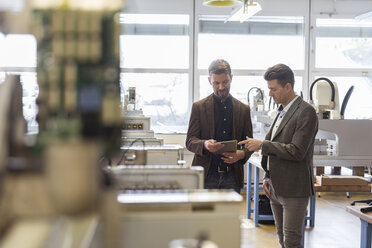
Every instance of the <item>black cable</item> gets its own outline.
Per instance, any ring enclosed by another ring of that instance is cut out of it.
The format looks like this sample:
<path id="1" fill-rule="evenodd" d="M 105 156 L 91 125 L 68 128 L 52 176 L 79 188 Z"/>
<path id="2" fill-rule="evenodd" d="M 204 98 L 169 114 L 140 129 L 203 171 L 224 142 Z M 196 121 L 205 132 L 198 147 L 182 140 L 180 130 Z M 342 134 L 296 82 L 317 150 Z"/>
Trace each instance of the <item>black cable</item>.
<path id="1" fill-rule="evenodd" d="M 118 165 L 120 165 L 121 161 L 122 161 L 126 153 L 129 151 L 133 144 L 137 142 L 137 141 L 141 141 L 143 145 L 143 149 L 145 146 L 145 142 L 142 138 L 138 138 L 136 139 L 130 143 L 129 147 L 127 148 L 129 149 L 124 150 L 122 155 L 120 159 L 117 164 Z"/>
<path id="2" fill-rule="evenodd" d="M 253 87 L 251 88 L 250 88 L 247 94 L 247 97 L 248 105 L 250 105 L 250 98 L 249 100 L 250 93 L 252 89 L 255 89 L 260 92 L 261 97 L 262 101 L 264 101 L 264 97 L 263 93 L 261 89 L 257 87 Z"/>
<path id="3" fill-rule="evenodd" d="M 371 212 L 372 211 L 372 207 L 364 207 L 359 210 L 363 213 Z"/>
<path id="4" fill-rule="evenodd" d="M 335 87 L 331 80 L 327 79 L 329 78 L 322 77 L 317 79 L 312 83 L 312 84 L 310 88 L 310 101 L 312 101 L 313 100 L 312 95 L 312 91 L 314 86 L 318 81 L 323 80 L 329 83 L 330 86 L 332 91 L 331 101 L 334 102 L 335 96 Z"/>
<path id="5" fill-rule="evenodd" d="M 345 110 L 346 110 L 346 107 L 348 103 L 350 97 L 354 89 L 354 86 L 351 86 L 347 92 L 343 100 L 340 114 L 342 119 L 343 119 Z"/>

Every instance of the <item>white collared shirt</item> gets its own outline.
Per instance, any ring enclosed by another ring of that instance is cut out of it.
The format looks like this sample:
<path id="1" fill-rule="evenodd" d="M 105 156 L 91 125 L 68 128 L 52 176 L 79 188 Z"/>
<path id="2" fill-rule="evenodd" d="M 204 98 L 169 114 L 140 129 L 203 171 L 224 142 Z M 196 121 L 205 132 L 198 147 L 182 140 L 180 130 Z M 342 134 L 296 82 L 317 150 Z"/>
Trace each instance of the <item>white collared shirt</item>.
<path id="1" fill-rule="evenodd" d="M 293 103 L 299 96 L 296 96 L 284 109 L 280 110 L 279 109 L 280 108 L 279 106 L 278 110 L 279 117 L 277 118 L 272 131 L 271 138 L 270 140 L 272 140 L 276 133 L 278 128 L 279 127 L 281 123 L 284 118 L 285 114 L 286 114 Z"/>

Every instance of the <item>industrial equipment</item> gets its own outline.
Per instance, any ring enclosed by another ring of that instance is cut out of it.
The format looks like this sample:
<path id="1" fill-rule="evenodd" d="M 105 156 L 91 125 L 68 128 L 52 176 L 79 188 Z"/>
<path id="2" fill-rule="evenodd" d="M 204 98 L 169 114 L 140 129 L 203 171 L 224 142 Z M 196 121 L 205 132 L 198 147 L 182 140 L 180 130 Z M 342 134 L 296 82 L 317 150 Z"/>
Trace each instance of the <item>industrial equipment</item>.
<path id="1" fill-rule="evenodd" d="M 37 100 L 39 131 L 36 144 L 30 152 L 21 155 L 34 155 L 39 157 L 39 171 L 30 173 L 22 168 L 14 174 L 4 172 L 4 165 L 9 166 L 9 156 L 18 149 L 13 149 L 16 143 L 12 134 L 19 130 L 19 122 L 14 117 L 19 117 L 18 106 L 22 110 L 22 90 L 19 86 L 19 79 L 1 85 L 0 93 L 2 102 L 1 106 L 3 127 L 0 132 L 1 144 L 5 155 L 1 157 L 0 180 L 5 183 L 1 185 L 0 204 L 0 231 L 4 234 L 0 242 L 0 247 L 60 247 L 81 248 L 92 247 L 91 243 L 98 219 L 97 199 L 99 198 L 100 172 L 97 164 L 99 156 L 113 153 L 119 151 L 122 120 L 120 105 L 119 35 L 120 29 L 119 19 L 117 13 L 121 10 L 122 2 L 117 4 L 110 0 L 103 3 L 96 9 L 86 9 L 76 1 L 57 2 L 53 1 L 27 1 L 25 15 L 30 16 L 30 20 L 14 19 L 14 23 L 30 25 L 37 42 L 37 76 L 40 92 Z M 32 161 L 28 157 L 22 161 L 28 164 Z M 89 7 L 97 6 L 92 0 Z M 19 132 L 23 139 L 25 132 Z"/>
<path id="2" fill-rule="evenodd" d="M 164 144 L 163 139 L 155 137 L 154 131 L 150 128 L 150 117 L 144 116 L 142 109 L 136 109 L 136 100 L 135 87 L 129 87 L 128 92 L 124 100 L 124 121 L 122 133 L 122 148 L 124 156 L 117 164 L 132 165 L 173 165 L 171 164 L 186 165 L 183 156 L 184 147 L 177 144 Z"/>
<path id="3" fill-rule="evenodd" d="M 339 100 L 337 84 L 333 82 L 327 78 L 322 77 L 317 79 L 311 84 L 310 91 L 310 104 L 312 104 L 316 110 L 319 119 L 339 119 Z M 315 99 L 313 97 L 315 91 Z"/>
<path id="4" fill-rule="evenodd" d="M 248 104 L 250 107 L 252 111 L 264 111 L 264 94 L 262 90 L 260 88 L 256 87 L 251 87 L 253 88 L 250 88 L 247 94 L 247 98 Z M 256 89 L 256 95 L 253 96 L 253 100 L 251 105 L 250 97 L 250 94 L 253 89 Z"/>
<path id="5" fill-rule="evenodd" d="M 158 247 L 168 247 L 173 240 L 180 239 L 198 239 L 199 235 L 204 235 L 209 240 L 213 242 L 219 247 L 223 247 L 240 248 L 240 213 L 242 196 L 231 190 L 170 190 L 166 191 L 152 190 L 138 190 L 132 191 L 113 192 L 107 192 L 104 202 L 104 218 L 106 225 L 110 226 L 110 231 L 105 233 L 105 247 L 137 248 Z"/>
<path id="6" fill-rule="evenodd" d="M 316 155 L 343 156 L 368 156 L 370 151 L 368 148 L 356 146 L 352 141 L 354 139 L 359 136 L 361 138 L 366 135 L 369 136 L 365 132 L 367 131 L 369 120 L 344 120 L 344 115 L 348 101 L 353 91 L 354 86 L 350 87 L 343 100 L 342 105 L 340 110 L 337 84 L 326 78 L 322 77 L 315 80 L 310 87 L 310 104 L 313 105 L 317 112 L 319 120 L 319 130 L 315 140 L 314 153 Z M 344 121 L 339 121 L 340 118 Z"/>
<path id="7" fill-rule="evenodd" d="M 371 167 L 372 163 L 372 149 L 369 143 L 372 138 L 372 133 L 369 131 L 372 127 L 372 120 L 362 119 L 345 120 L 344 117 L 347 105 L 354 88 L 352 85 L 345 95 L 340 110 L 337 84 L 326 78 L 318 78 L 312 84 L 310 90 L 310 103 L 314 105 L 319 117 L 319 129 L 315 139 L 314 152 L 314 166 L 318 166 L 316 174 L 321 174 L 323 169 L 319 166 L 332 166 L 332 174 L 340 175 L 341 171 L 341 166 L 353 167 L 353 174 L 361 176 L 364 176 L 364 167 Z"/>
<path id="8" fill-rule="evenodd" d="M 335 156 L 353 159 L 357 159 L 363 157 L 372 157 L 372 148 L 370 142 L 372 139 L 372 120 L 362 119 L 358 120 L 356 119 L 354 120 L 319 120 L 319 130 L 316 139 L 323 139 L 327 140 L 328 148 L 327 154 L 321 154 L 324 155 Z"/>
<path id="9" fill-rule="evenodd" d="M 264 134 L 269 130 L 265 130 L 269 127 L 269 125 L 260 121 L 261 118 L 265 118 L 268 114 L 269 111 L 265 109 L 265 100 L 264 91 L 261 89 L 257 87 L 253 87 L 251 88 L 250 88 L 247 94 L 247 100 L 248 104 L 250 107 L 251 111 L 251 115 L 253 132 L 255 137 L 260 136 L 264 136 Z M 254 92 L 253 96 L 251 96 L 253 91 Z M 269 105 L 269 109 L 270 111 L 270 103 Z"/>
<path id="10" fill-rule="evenodd" d="M 204 172 L 203 168 L 199 166 L 185 167 L 181 167 L 178 165 L 145 165 L 147 166 L 135 165 L 131 166 L 125 165 L 127 166 L 118 166 L 105 168 L 105 171 L 108 175 L 110 179 L 110 183 L 114 185 L 115 188 L 122 190 L 140 190 L 149 189 L 168 190 L 172 189 L 176 190 L 183 189 L 204 189 Z"/>

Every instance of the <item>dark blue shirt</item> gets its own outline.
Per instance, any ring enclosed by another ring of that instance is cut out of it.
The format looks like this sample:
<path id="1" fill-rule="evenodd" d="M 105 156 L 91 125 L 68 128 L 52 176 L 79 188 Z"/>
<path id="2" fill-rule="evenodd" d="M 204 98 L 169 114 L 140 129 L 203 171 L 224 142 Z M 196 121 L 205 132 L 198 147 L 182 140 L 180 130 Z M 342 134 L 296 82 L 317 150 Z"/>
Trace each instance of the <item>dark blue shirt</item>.
<path id="1" fill-rule="evenodd" d="M 230 140 L 232 139 L 233 121 L 233 107 L 232 98 L 230 94 L 227 99 L 223 103 L 217 95 L 213 95 L 214 99 L 214 112 L 215 134 L 215 139 L 217 142 Z M 214 173 L 217 173 L 217 169 L 218 165 L 228 165 L 221 158 L 222 155 L 216 155 L 212 154 L 211 169 Z"/>
<path id="2" fill-rule="evenodd" d="M 222 141 L 231 140 L 232 138 L 233 116 L 233 107 L 232 98 L 230 94 L 227 99 L 223 102 L 220 99 L 220 98 L 213 94 L 214 98 L 214 112 L 215 134 L 215 140 L 218 142 Z"/>

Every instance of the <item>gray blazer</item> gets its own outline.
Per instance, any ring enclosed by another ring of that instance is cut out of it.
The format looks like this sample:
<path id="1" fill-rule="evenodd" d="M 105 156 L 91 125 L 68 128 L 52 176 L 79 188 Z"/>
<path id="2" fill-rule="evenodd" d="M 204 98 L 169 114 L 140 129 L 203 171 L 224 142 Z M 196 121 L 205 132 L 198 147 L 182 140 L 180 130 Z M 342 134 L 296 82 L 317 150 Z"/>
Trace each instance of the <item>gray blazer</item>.
<path id="1" fill-rule="evenodd" d="M 195 154 L 192 165 L 198 165 L 204 167 L 204 176 L 206 179 L 211 163 L 211 153 L 204 149 L 204 141 L 210 139 L 215 139 L 214 106 L 213 93 L 207 97 L 193 104 L 186 139 L 186 145 L 187 149 Z M 247 136 L 252 138 L 252 126 L 249 106 L 232 97 L 233 107 L 233 122 L 232 139 L 241 140 L 245 140 Z M 244 181 L 244 165 L 252 153 L 245 149 L 245 158 L 234 163 L 236 180 L 242 188 L 243 187 Z"/>
<path id="2" fill-rule="evenodd" d="M 268 175 L 271 181 L 276 194 L 283 197 L 306 197 L 314 194 L 313 171 L 313 159 L 314 141 L 318 128 L 318 119 L 315 111 L 313 107 L 299 97 L 295 101 L 291 106 L 285 115 L 272 141 L 270 141 L 273 125 L 263 141 L 262 150 L 262 166 L 266 169 L 267 156 L 270 156 L 270 163 Z"/>

